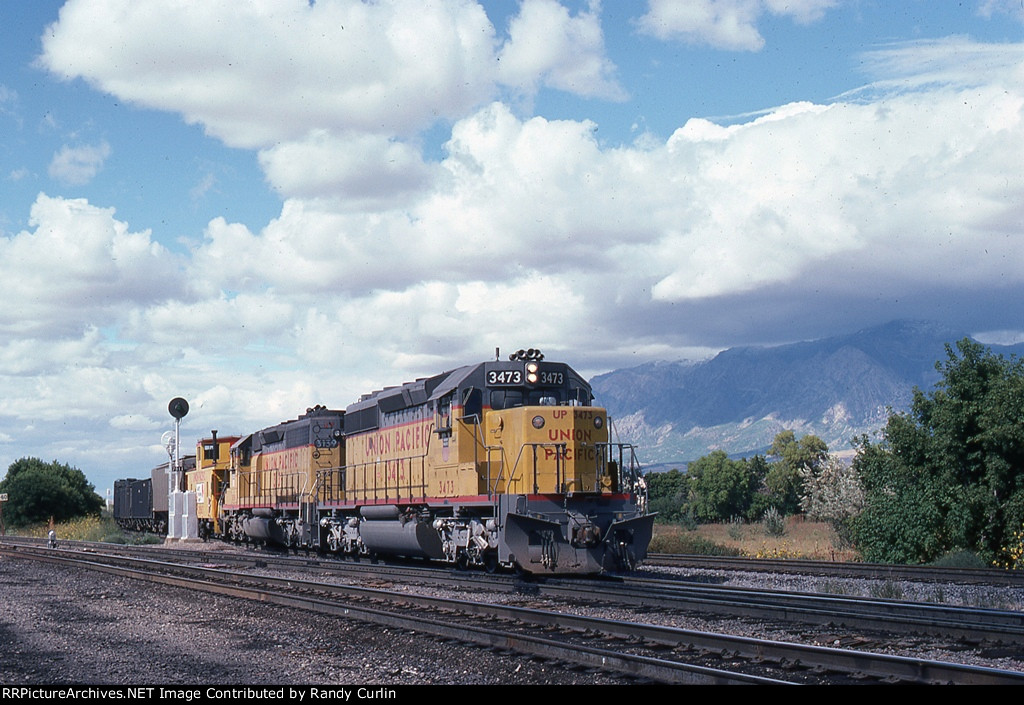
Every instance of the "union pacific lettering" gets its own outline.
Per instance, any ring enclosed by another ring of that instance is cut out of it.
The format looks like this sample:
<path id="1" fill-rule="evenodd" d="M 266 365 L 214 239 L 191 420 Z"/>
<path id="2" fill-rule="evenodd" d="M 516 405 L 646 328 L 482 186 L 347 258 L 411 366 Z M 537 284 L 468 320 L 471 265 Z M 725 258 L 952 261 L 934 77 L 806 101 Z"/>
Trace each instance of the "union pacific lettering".
<path id="1" fill-rule="evenodd" d="M 566 441 L 585 442 L 591 442 L 593 433 L 590 429 L 555 429 L 553 428 L 548 430 L 548 437 L 551 442 L 562 442 Z"/>
<path id="2" fill-rule="evenodd" d="M 544 447 L 544 460 L 550 460 L 560 458 L 566 461 L 597 461 L 597 449 L 593 446 L 586 446 L 584 447 L 572 447 L 558 448 Z"/>
<path id="3" fill-rule="evenodd" d="M 308 457 L 308 446 L 291 449 L 263 455 L 263 470 L 291 472 L 303 471 L 309 468 Z"/>
<path id="4" fill-rule="evenodd" d="M 362 434 L 354 444 L 350 438 L 348 445 L 354 453 L 349 462 L 366 462 L 381 458 L 420 456 L 426 454 L 434 424 L 433 419 L 422 419 L 408 423 Z"/>

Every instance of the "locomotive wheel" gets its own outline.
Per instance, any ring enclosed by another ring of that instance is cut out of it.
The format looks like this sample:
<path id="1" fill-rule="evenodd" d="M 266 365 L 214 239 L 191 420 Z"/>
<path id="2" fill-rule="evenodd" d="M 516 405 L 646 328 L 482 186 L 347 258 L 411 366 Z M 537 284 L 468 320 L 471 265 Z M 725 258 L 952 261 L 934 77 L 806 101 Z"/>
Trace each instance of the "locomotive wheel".
<path id="1" fill-rule="evenodd" d="M 463 571 L 468 570 L 470 563 L 468 554 L 464 551 L 460 551 L 456 558 L 456 565 L 457 569 Z"/>

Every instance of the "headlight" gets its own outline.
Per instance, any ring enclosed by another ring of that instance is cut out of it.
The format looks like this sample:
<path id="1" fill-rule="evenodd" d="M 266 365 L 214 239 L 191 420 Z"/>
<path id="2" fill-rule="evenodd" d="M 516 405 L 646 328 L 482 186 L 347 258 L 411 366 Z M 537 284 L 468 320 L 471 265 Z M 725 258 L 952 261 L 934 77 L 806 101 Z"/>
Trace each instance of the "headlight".
<path id="1" fill-rule="evenodd" d="M 545 420 L 543 416 L 538 415 L 532 418 L 532 424 L 535 429 L 541 429 L 545 424 Z"/>
<path id="2" fill-rule="evenodd" d="M 527 374 L 526 379 L 529 384 L 535 384 L 539 381 L 538 370 L 538 366 L 535 362 L 530 362 L 526 367 Z"/>
<path id="3" fill-rule="evenodd" d="M 604 423 L 603 418 L 599 416 L 595 416 L 594 419 L 594 425 L 596 429 L 600 429 L 602 428 Z"/>

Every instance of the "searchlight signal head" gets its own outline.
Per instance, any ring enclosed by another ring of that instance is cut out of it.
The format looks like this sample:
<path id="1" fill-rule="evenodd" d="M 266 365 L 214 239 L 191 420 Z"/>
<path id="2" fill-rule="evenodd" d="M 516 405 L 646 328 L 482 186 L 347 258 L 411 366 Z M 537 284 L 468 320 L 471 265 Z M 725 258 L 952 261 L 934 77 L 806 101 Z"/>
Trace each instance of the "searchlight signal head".
<path id="1" fill-rule="evenodd" d="M 171 416 L 178 420 L 184 417 L 189 412 L 189 406 L 186 400 L 180 397 L 178 397 L 171 400 L 168 407 L 168 410 Z"/>

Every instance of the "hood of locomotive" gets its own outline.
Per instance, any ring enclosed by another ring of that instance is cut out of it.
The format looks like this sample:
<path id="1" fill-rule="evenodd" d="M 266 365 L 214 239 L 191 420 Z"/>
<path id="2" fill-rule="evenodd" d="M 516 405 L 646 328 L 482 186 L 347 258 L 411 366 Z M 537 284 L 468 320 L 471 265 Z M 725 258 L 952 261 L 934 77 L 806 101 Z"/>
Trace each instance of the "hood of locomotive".
<path id="1" fill-rule="evenodd" d="M 611 491 L 613 483 L 605 459 L 609 435 L 606 409 L 598 407 L 562 406 L 525 406 L 486 412 L 486 425 L 490 443 L 501 447 L 505 493 L 554 494 Z"/>
<path id="2" fill-rule="evenodd" d="M 502 561 L 513 562 L 530 573 L 591 573 L 603 570 L 629 570 L 645 557 L 653 528 L 653 515 L 646 514 L 626 485 L 614 446 L 609 444 L 608 420 L 605 408 L 588 406 L 540 406 L 488 411 L 485 416 L 491 443 L 501 447 L 505 480 L 499 488 L 498 519 L 503 529 L 498 555 Z"/>

